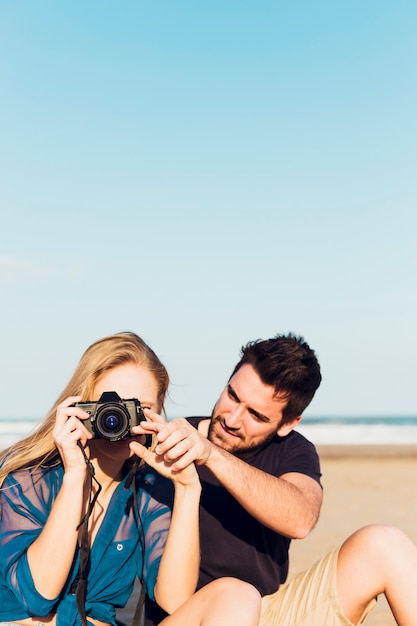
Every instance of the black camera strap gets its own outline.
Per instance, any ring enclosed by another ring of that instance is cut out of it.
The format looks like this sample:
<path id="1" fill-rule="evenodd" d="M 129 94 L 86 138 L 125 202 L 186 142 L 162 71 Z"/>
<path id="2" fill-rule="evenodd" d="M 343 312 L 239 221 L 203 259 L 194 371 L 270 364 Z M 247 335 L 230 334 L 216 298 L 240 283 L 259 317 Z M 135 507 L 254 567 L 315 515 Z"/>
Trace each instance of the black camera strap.
<path id="1" fill-rule="evenodd" d="M 77 531 L 82 527 L 81 543 L 80 548 L 80 562 L 79 569 L 76 580 L 77 582 L 75 593 L 77 606 L 83 626 L 87 626 L 87 619 L 85 611 L 86 588 L 90 549 L 88 533 L 88 522 L 92 512 L 95 503 L 101 491 L 102 487 L 95 477 L 95 471 L 93 466 L 87 457 L 82 444 L 78 441 L 78 445 L 82 452 L 89 471 L 90 478 L 89 493 L 89 499 L 87 511 L 77 527 Z M 93 490 L 93 480 L 97 486 L 96 494 L 92 495 Z"/>
<path id="2" fill-rule="evenodd" d="M 132 626 L 139 626 L 141 623 L 142 614 L 145 598 L 144 570 L 145 554 L 145 535 L 142 521 L 139 509 L 137 497 L 136 474 L 139 467 L 144 461 L 138 462 L 136 459 L 130 470 L 125 483 L 125 489 L 129 489 L 132 484 L 133 500 L 134 510 L 137 516 L 139 529 L 139 534 L 142 551 L 142 561 L 140 581 L 141 588 L 140 589 L 140 593 L 132 621 Z"/>

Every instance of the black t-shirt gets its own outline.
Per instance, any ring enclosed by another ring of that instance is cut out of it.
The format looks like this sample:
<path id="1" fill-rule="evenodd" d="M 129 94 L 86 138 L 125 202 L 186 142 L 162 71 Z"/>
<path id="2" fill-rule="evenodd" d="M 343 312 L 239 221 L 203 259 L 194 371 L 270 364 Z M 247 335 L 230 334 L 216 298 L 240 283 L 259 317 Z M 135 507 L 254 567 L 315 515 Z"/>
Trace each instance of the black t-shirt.
<path id="1" fill-rule="evenodd" d="M 274 592 L 286 580 L 288 572 L 288 554 L 290 539 L 268 528 L 251 516 L 219 482 L 205 466 L 197 466 L 202 486 L 200 517 L 201 561 L 198 588 L 221 576 L 232 576 L 251 583 L 264 595 Z M 296 472 L 308 475 L 320 483 L 320 465 L 318 455 L 314 445 L 297 432 L 293 431 L 285 437 L 276 436 L 264 447 L 245 460 L 250 465 L 274 476 L 278 477 L 289 472 Z M 149 602 L 147 602 L 145 625 L 158 624 L 163 617 L 154 615 Z M 208 418 L 202 417 L 189 417 L 188 421 L 197 428 L 200 421 Z"/>

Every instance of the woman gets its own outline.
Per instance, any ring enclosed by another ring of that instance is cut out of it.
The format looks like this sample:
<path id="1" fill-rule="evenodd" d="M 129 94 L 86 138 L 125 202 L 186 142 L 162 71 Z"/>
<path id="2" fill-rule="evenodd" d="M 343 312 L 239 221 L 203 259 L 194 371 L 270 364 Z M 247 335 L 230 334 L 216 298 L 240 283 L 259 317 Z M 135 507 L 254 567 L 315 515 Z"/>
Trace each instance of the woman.
<path id="1" fill-rule="evenodd" d="M 153 351 L 135 334 L 126 332 L 107 337 L 94 343 L 86 350 L 68 384 L 36 432 L 4 451 L 0 461 L 0 621 L 27 625 L 77 626 L 81 624 L 107 626 L 116 624 L 116 608 L 126 605 L 137 574 L 148 593 L 171 615 L 162 622 L 164 626 L 223 625 L 251 626 L 258 623 L 260 604 L 258 592 L 251 586 L 234 579 L 217 580 L 193 595 L 197 583 L 199 558 L 198 509 L 201 487 L 194 465 L 180 472 L 171 472 L 170 466 L 147 447 L 145 436 L 163 429 L 163 424 L 140 419 L 157 419 L 162 410 L 169 382 L 167 371 Z M 154 487 L 156 470 L 174 482 L 174 501 L 172 509 Z M 113 401 L 100 426 L 97 408 L 109 406 L 101 400 L 108 391 L 128 401 Z M 120 435 L 112 436 L 127 415 L 134 425 Z M 141 458 L 147 460 L 138 467 Z"/>

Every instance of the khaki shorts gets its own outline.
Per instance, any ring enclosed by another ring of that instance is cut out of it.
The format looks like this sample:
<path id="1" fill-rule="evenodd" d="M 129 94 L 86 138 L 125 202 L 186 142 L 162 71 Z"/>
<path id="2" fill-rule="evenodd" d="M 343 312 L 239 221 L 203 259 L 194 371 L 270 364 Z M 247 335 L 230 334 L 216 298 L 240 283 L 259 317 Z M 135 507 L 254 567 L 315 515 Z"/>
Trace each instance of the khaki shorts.
<path id="1" fill-rule="evenodd" d="M 336 588 L 336 572 L 339 547 L 324 557 L 308 570 L 297 575 L 287 584 L 280 586 L 277 592 L 263 597 L 261 605 L 261 614 L 259 626 L 354 626 L 351 622 L 344 616 L 337 597 Z M 376 606 L 376 598 L 368 604 L 357 625 L 363 624 L 366 618 Z"/>

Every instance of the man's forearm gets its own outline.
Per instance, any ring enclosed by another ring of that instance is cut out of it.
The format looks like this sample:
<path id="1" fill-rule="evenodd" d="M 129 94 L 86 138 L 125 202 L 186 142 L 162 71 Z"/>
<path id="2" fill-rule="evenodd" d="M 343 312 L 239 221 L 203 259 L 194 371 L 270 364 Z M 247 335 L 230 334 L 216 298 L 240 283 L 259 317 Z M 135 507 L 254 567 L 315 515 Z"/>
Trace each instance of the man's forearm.
<path id="1" fill-rule="evenodd" d="M 304 538 L 314 527 L 317 521 L 322 500 L 322 490 L 316 481 L 310 477 L 299 473 L 291 473 L 278 478 L 251 466 L 231 454 L 212 444 L 212 449 L 209 457 L 205 465 L 238 502 L 256 519 L 273 530 L 292 538 Z"/>

